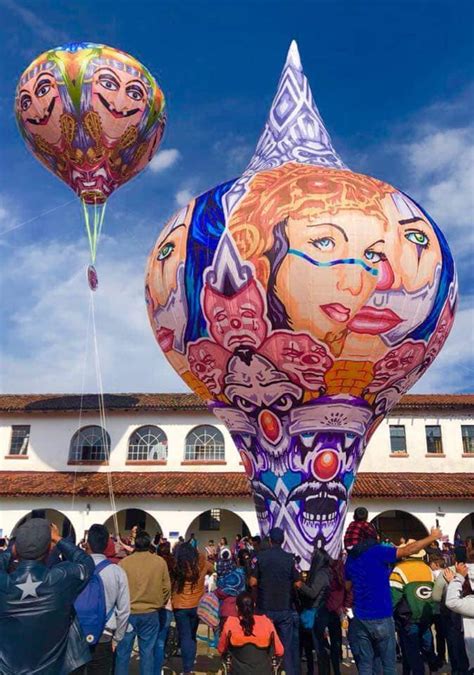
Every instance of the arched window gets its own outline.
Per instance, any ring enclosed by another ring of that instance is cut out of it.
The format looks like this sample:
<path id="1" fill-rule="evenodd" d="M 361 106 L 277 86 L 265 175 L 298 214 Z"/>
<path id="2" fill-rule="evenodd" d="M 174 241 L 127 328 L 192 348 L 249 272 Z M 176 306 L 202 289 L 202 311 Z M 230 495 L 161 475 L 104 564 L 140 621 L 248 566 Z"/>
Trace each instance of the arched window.
<path id="1" fill-rule="evenodd" d="M 191 461 L 195 460 L 208 461 L 221 461 L 225 459 L 225 452 L 224 439 L 222 433 L 215 427 L 208 425 L 203 425 L 197 427 L 190 431 L 186 438 L 185 455 L 185 460 Z"/>
<path id="2" fill-rule="evenodd" d="M 162 429 L 152 425 L 143 426 L 135 430 L 130 436 L 128 454 L 128 460 L 133 461 L 148 461 L 167 460 L 168 441 L 166 435 Z"/>
<path id="3" fill-rule="evenodd" d="M 110 437 L 106 430 L 99 426 L 91 425 L 80 429 L 75 433 L 71 441 L 69 461 L 108 461 L 110 450 Z"/>

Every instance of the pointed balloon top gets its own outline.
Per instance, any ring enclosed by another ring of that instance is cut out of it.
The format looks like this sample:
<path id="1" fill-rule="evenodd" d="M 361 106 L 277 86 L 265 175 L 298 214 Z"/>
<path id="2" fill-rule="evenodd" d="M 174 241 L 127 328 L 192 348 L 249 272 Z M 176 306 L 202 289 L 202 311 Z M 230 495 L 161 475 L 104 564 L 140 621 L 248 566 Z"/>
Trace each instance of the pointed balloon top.
<path id="1" fill-rule="evenodd" d="M 288 52 L 287 57 L 284 68 L 285 69 L 290 66 L 302 72 L 302 66 L 299 52 L 297 42 L 294 40 L 292 40 Z"/>
<path id="2" fill-rule="evenodd" d="M 262 135 L 259 140 L 253 157 L 244 173 L 224 197 L 224 208 L 228 216 L 245 192 L 247 183 L 255 173 L 277 167 L 287 162 L 293 162 L 338 169 L 348 169 L 334 149 L 315 102 L 307 79 L 304 73 L 296 41 L 292 40 L 287 57 Z"/>

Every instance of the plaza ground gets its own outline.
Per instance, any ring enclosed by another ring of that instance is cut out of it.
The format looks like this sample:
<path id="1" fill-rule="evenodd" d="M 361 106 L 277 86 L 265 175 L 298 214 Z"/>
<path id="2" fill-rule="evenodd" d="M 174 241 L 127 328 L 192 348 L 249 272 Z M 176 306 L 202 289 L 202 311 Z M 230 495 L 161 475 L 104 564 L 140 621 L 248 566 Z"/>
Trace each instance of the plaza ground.
<path id="1" fill-rule="evenodd" d="M 216 650 L 208 647 L 207 643 L 202 640 L 198 640 L 198 655 L 194 673 L 197 675 L 207 675 L 217 673 L 223 673 L 221 657 Z M 341 675 L 357 675 L 357 669 L 352 661 L 350 653 L 347 653 L 347 641 L 344 639 L 343 651 L 344 659 L 341 665 Z M 182 662 L 180 657 L 173 657 L 166 662 L 163 671 L 163 675 L 179 675 L 182 671 Z M 130 666 L 130 675 L 139 675 L 139 661 L 138 654 L 134 652 Z M 207 627 L 201 624 L 199 628 L 198 635 L 204 638 L 207 636 Z M 449 664 L 437 671 L 437 675 L 441 675 L 451 672 Z M 301 675 L 306 675 L 306 665 L 303 661 Z M 397 671 L 401 675 L 402 671 L 401 664 L 397 664 Z M 314 671 L 317 673 L 317 666 Z"/>

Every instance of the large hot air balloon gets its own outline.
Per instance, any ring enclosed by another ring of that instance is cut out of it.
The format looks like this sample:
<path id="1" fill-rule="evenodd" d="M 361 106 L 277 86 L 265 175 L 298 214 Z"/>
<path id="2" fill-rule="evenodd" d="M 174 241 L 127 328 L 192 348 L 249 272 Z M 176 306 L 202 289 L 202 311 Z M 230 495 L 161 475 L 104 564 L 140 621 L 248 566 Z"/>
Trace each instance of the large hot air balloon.
<path id="1" fill-rule="evenodd" d="M 264 131 L 249 166 L 239 179 L 222 184 L 193 200 L 167 223 L 150 254 L 146 275 L 146 298 L 150 321 L 157 340 L 172 366 L 228 427 L 250 481 L 262 535 L 276 525 L 286 530 L 286 548 L 301 557 L 301 568 L 308 568 L 314 545 L 324 546 L 333 558 L 339 554 L 348 501 L 367 442 L 383 418 L 435 359 L 452 327 L 456 303 L 456 279 L 453 260 L 444 237 L 429 215 L 406 194 L 382 181 L 350 171 L 337 155 L 317 110 L 294 43 L 290 49 Z"/>
<path id="2" fill-rule="evenodd" d="M 132 56 L 108 46 L 84 42 L 69 44 L 49 50 L 38 56 L 22 74 L 16 91 L 15 110 L 19 129 L 28 146 L 37 159 L 74 190 L 82 202 L 90 249 L 92 266 L 95 262 L 97 245 L 103 223 L 106 201 L 115 190 L 139 173 L 148 163 L 158 148 L 165 126 L 165 101 L 163 93 L 148 70 Z M 97 277 L 93 266 L 88 272 L 90 287 L 96 288 Z"/>

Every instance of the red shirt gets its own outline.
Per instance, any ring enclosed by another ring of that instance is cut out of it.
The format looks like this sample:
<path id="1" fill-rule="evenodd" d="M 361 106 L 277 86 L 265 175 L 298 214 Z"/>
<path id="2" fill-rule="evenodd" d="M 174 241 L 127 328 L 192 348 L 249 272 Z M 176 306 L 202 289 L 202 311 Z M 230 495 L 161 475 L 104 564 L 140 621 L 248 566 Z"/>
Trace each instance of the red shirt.
<path id="1" fill-rule="evenodd" d="M 227 651 L 229 644 L 229 639 L 232 646 L 238 647 L 250 643 L 262 648 L 269 647 L 272 632 L 274 636 L 275 655 L 280 657 L 284 654 L 284 649 L 272 622 L 266 615 L 254 615 L 255 624 L 251 636 L 245 636 L 238 617 L 228 617 L 223 628 L 217 649 L 221 655 Z"/>

